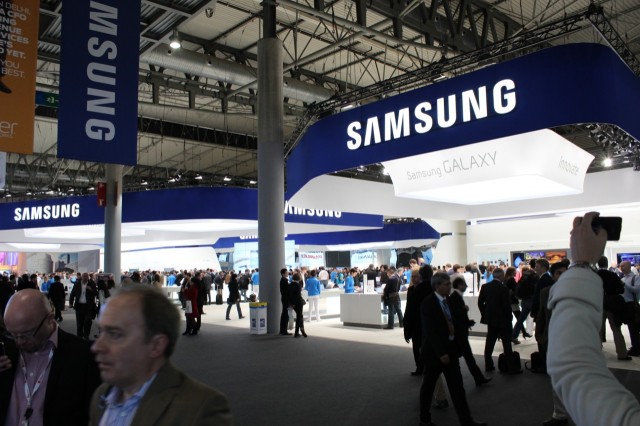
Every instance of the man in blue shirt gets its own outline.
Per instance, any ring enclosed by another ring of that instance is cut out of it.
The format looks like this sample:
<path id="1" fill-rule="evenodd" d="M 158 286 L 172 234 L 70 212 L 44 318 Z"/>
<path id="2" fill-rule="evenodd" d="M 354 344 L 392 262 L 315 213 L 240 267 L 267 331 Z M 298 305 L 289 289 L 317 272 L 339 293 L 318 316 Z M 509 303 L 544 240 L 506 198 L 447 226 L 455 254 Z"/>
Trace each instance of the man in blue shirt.
<path id="1" fill-rule="evenodd" d="M 258 295 L 259 291 L 259 269 L 255 267 L 255 271 L 251 276 L 251 280 L 253 292 L 254 294 Z"/>
<path id="2" fill-rule="evenodd" d="M 315 316 L 317 321 L 320 321 L 319 304 L 319 299 L 321 291 L 321 285 L 320 281 L 316 277 L 316 270 L 310 270 L 309 273 L 310 277 L 306 280 L 305 287 L 308 293 L 309 307 L 309 314 L 308 321 L 311 321 L 312 315 L 315 310 Z"/>

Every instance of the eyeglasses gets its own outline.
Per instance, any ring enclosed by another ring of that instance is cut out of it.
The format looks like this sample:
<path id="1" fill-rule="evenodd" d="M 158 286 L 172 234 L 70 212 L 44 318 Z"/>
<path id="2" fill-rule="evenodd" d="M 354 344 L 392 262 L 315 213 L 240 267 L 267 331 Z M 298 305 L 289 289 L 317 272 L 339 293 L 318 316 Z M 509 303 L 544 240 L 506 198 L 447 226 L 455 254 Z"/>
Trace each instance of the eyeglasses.
<path id="1" fill-rule="evenodd" d="M 49 316 L 50 313 L 47 313 L 43 318 L 37 327 L 33 332 L 19 333 L 18 334 L 14 333 L 7 332 L 5 333 L 5 337 L 6 337 L 13 340 L 28 340 L 34 338 L 42 327 L 45 321 Z"/>

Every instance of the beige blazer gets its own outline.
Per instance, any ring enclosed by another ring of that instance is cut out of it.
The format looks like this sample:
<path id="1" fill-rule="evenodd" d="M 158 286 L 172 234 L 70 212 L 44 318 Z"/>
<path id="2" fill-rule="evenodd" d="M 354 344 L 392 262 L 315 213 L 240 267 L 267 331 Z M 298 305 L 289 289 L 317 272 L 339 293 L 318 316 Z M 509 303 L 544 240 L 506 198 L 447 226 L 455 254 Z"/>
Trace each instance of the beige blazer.
<path id="1" fill-rule="evenodd" d="M 140 402 L 131 426 L 226 426 L 233 425 L 233 420 L 226 397 L 220 393 L 200 383 L 193 380 L 177 369 L 168 361 L 158 372 L 157 376 Z M 91 401 L 90 426 L 98 426 L 101 418 L 106 408 L 100 397 L 107 395 L 111 385 L 103 384 L 95 390 Z"/>

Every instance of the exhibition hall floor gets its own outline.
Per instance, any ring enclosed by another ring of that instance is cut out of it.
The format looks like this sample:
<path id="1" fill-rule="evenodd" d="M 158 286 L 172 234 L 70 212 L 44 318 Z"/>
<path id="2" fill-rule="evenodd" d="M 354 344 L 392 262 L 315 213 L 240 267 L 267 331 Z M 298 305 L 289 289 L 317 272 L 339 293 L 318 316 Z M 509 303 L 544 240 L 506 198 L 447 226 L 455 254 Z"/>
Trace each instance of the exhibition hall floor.
<path id="1" fill-rule="evenodd" d="M 250 335 L 249 330 L 249 310 L 247 304 L 241 304 L 246 319 L 239 320 L 234 308 L 230 321 L 225 320 L 226 306 L 206 305 L 201 333 L 197 336 L 180 338 L 173 362 L 193 377 L 225 393 L 229 399 L 236 425 L 295 426 L 358 425 L 417 425 L 419 421 L 418 397 L 421 379 L 408 374 L 414 369 L 411 346 L 404 341 L 402 329 L 384 330 L 343 327 L 338 318 L 324 319 L 320 322 L 305 323 L 308 339 L 274 335 Z M 497 426 L 538 426 L 552 414 L 551 383 L 547 376 L 526 371 L 522 375 L 512 376 L 492 373 L 493 381 L 483 388 L 476 388 L 463 360 L 462 368 L 468 400 L 475 418 Z M 617 362 L 611 336 L 603 347 L 609 364 L 618 378 L 636 394 L 640 396 L 640 357 L 627 362 Z M 432 409 L 433 421 L 440 426 L 459 425 L 454 410 L 450 409 Z M 525 361 L 537 349 L 534 339 L 528 339 L 516 347 Z M 471 345 L 481 368 L 484 338 L 471 337 Z M 72 311 L 66 310 L 61 327 L 68 331 L 75 332 L 75 319 Z M 501 351 L 499 343 L 494 357 Z"/>

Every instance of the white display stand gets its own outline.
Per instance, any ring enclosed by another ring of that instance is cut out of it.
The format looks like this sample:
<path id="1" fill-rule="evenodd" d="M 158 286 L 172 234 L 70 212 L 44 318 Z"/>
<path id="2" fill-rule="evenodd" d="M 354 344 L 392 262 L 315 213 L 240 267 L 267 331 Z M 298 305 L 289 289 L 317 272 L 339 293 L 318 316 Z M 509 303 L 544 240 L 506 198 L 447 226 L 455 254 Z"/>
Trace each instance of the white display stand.
<path id="1" fill-rule="evenodd" d="M 382 328 L 387 326 L 388 316 L 382 313 L 381 295 L 376 293 L 372 294 L 357 293 L 343 294 L 340 295 L 340 319 L 344 326 L 352 326 L 374 328 Z M 402 311 L 404 313 L 406 302 L 406 292 L 400 292 Z M 395 321 L 397 325 L 397 318 Z"/>
<path id="2" fill-rule="evenodd" d="M 250 334 L 267 334 L 267 302 L 249 302 L 250 314 Z"/>

